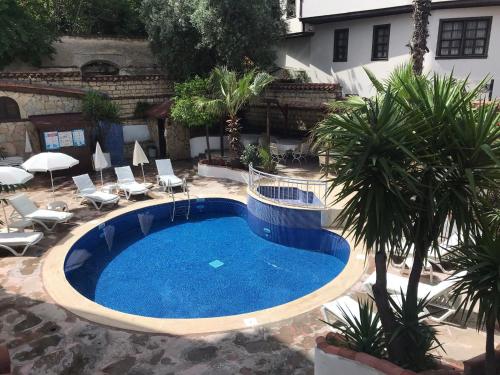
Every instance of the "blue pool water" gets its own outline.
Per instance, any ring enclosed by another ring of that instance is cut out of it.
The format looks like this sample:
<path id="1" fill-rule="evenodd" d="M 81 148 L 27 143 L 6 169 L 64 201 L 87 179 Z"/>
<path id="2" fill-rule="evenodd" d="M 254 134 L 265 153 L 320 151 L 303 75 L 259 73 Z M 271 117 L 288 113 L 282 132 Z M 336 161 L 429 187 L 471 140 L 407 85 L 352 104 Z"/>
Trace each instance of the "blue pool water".
<path id="1" fill-rule="evenodd" d="M 328 283 L 340 273 L 347 261 L 334 255 L 348 253 L 348 245 L 342 238 L 324 230 L 311 231 L 311 242 L 316 248 L 304 249 L 304 239 L 300 243 L 300 248 L 273 242 L 256 234 L 248 224 L 249 214 L 244 204 L 226 200 L 207 200 L 200 202 L 193 201 L 190 219 L 177 218 L 174 222 L 170 222 L 169 214 L 172 207 L 167 204 L 131 213 L 110 221 L 100 228 L 95 228 L 77 242 L 67 256 L 65 268 L 68 281 L 84 296 L 104 306 L 123 312 L 150 317 L 167 318 L 205 318 L 239 314 L 264 309 L 289 302 L 312 292 Z M 322 245 L 317 241 L 322 235 L 330 239 L 321 241 Z M 269 226 L 264 232 L 268 234 L 275 227 Z M 295 228 L 288 228 L 291 235 Z"/>

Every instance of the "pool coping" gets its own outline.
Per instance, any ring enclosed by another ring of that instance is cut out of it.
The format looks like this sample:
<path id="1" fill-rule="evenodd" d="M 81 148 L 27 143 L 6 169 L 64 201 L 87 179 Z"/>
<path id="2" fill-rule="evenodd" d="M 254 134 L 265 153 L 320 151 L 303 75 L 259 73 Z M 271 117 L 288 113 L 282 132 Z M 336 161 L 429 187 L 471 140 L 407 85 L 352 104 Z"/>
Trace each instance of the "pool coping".
<path id="1" fill-rule="evenodd" d="M 42 275 L 43 285 L 47 293 L 58 305 L 83 318 L 93 322 L 121 329 L 159 334 L 185 335 L 202 334 L 244 329 L 277 322 L 303 314 L 316 308 L 342 295 L 357 282 L 362 275 L 366 266 L 363 247 L 355 245 L 353 240 L 350 236 L 344 237 L 348 242 L 351 248 L 350 256 L 346 265 L 339 275 L 329 283 L 309 294 L 288 303 L 270 308 L 249 313 L 213 318 L 179 319 L 153 318 L 120 312 L 100 305 L 86 298 L 73 288 L 66 278 L 64 270 L 64 263 L 67 253 L 75 242 L 86 233 L 100 224 L 123 214 L 143 208 L 172 202 L 168 197 L 138 202 L 126 207 L 116 209 L 107 213 L 98 219 L 92 220 L 73 229 L 55 246 L 51 249 L 44 259 L 42 266 Z M 246 199 L 240 196 L 229 196 L 222 194 L 192 196 L 191 199 L 204 198 L 217 198 L 233 200 L 246 204 Z M 342 234 L 338 231 L 330 230 L 335 233 Z"/>

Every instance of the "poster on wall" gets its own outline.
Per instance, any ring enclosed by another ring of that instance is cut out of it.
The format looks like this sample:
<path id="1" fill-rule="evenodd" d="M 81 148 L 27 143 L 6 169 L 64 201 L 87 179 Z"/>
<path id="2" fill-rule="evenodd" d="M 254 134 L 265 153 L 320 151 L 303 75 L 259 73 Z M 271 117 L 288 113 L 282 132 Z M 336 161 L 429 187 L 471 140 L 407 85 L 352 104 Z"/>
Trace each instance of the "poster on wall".
<path id="1" fill-rule="evenodd" d="M 50 132 L 44 132 L 44 136 L 45 146 L 46 150 L 56 150 L 60 148 L 58 133 L 57 131 L 52 131 Z"/>
<path id="2" fill-rule="evenodd" d="M 82 129 L 77 129 L 72 131 L 73 146 L 76 147 L 86 146 L 85 145 L 85 137 L 84 130 Z"/>
<path id="3" fill-rule="evenodd" d="M 59 139 L 59 143 L 60 147 L 73 147 L 73 136 L 71 131 L 66 131 L 64 132 L 60 132 L 58 133 Z"/>

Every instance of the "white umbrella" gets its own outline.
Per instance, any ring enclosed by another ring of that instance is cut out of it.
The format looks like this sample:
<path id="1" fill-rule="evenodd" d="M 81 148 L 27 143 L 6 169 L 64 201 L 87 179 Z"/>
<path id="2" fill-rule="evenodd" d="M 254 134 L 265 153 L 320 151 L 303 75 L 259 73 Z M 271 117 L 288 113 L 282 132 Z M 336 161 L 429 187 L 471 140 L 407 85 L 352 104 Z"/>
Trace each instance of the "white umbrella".
<path id="1" fill-rule="evenodd" d="M 133 159 L 133 164 L 134 166 L 141 165 L 142 172 L 143 176 L 143 180 L 145 183 L 145 177 L 144 173 L 143 164 L 148 163 L 149 163 L 149 161 L 146 156 L 142 148 L 137 140 L 136 141 L 134 146 Z"/>
<path id="2" fill-rule="evenodd" d="M 4 186 L 7 185 L 16 185 L 23 184 L 27 182 L 33 178 L 32 174 L 27 172 L 22 169 L 13 167 L 8 167 L 0 167 L 0 185 Z M 0 205 L 2 206 L 2 210 L 5 218 L 5 223 L 7 227 L 7 231 L 9 231 L 8 221 L 7 216 L 5 210 L 3 199 L 0 199 Z"/>
<path id="3" fill-rule="evenodd" d="M 48 172 L 50 173 L 52 189 L 52 196 L 54 199 L 54 185 L 53 180 L 52 171 L 67 169 L 71 168 L 72 166 L 77 165 L 79 161 L 68 155 L 63 153 L 47 152 L 43 152 L 35 155 L 31 157 L 20 166 L 28 171 L 33 172 Z"/>
<path id="4" fill-rule="evenodd" d="M 96 144 L 96 148 L 94 158 L 94 166 L 95 170 L 100 171 L 101 179 L 101 184 L 103 187 L 103 179 L 102 170 L 108 167 L 108 163 L 103 153 L 100 145 L 98 141 Z"/>
<path id="5" fill-rule="evenodd" d="M 25 153 L 30 154 L 33 152 L 33 151 L 28 131 L 26 129 L 25 144 Z"/>

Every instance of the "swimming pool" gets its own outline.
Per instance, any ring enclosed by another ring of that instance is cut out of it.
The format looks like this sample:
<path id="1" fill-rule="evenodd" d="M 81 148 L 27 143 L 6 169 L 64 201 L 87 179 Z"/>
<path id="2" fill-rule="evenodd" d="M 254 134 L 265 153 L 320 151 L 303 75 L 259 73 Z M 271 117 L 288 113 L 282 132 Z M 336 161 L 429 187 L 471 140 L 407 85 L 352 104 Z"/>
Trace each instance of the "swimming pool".
<path id="1" fill-rule="evenodd" d="M 110 309 L 129 314 L 155 318 L 178 319 L 210 318 L 249 313 L 288 303 L 311 293 L 332 281 L 343 269 L 349 257 L 349 245 L 341 236 L 317 227 L 304 228 L 299 221 L 267 222 L 264 216 L 256 214 L 261 207 L 254 205 L 249 206 L 237 201 L 216 198 L 192 200 L 189 220 L 179 217 L 171 223 L 172 203 L 150 206 L 115 217 L 88 231 L 74 243 L 65 258 L 64 267 L 65 276 L 74 289 L 88 299 Z M 176 203 L 176 210 L 182 211 L 189 202 L 184 201 Z"/>

